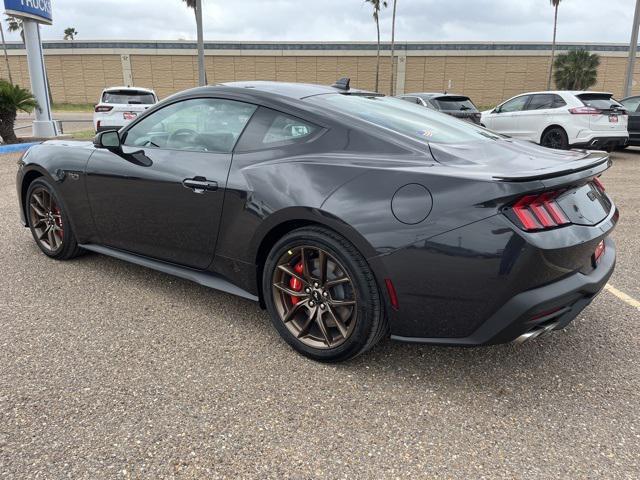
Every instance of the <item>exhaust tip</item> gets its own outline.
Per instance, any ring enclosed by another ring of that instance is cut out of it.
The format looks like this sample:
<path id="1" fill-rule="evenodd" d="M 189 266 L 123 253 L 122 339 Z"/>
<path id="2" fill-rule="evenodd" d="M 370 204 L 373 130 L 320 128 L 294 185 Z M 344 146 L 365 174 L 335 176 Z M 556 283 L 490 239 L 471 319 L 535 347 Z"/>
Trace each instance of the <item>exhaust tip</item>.
<path id="1" fill-rule="evenodd" d="M 519 344 L 523 344 L 529 341 L 542 336 L 546 335 L 556 329 L 560 322 L 556 321 L 547 324 L 543 326 L 538 326 L 516 338 L 512 343 Z"/>

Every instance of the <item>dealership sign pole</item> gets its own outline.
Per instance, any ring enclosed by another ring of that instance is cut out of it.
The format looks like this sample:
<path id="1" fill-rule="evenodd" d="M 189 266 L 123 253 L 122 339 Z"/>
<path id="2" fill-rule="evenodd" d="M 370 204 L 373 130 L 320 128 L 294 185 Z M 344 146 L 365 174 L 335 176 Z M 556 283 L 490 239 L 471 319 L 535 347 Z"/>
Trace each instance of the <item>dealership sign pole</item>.
<path id="1" fill-rule="evenodd" d="M 38 107 L 35 111 L 35 120 L 33 124 L 33 137 L 48 137 L 55 136 L 59 133 L 56 124 L 52 118 L 45 66 L 40 35 L 40 23 L 48 25 L 52 24 L 52 17 L 51 0 L 4 0 L 6 14 L 22 19 L 29 74 L 31 83 L 31 90 L 38 103 Z"/>

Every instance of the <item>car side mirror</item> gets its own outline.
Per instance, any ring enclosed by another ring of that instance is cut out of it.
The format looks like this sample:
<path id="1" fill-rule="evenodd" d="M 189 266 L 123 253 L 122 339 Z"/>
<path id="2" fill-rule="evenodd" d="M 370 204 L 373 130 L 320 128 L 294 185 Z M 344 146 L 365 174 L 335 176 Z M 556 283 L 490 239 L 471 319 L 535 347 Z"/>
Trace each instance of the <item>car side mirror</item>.
<path id="1" fill-rule="evenodd" d="M 95 137 L 93 143 L 96 148 L 101 148 L 113 150 L 114 149 L 120 149 L 121 145 L 121 140 L 119 134 L 117 130 L 109 130 L 107 131 L 99 132 Z"/>

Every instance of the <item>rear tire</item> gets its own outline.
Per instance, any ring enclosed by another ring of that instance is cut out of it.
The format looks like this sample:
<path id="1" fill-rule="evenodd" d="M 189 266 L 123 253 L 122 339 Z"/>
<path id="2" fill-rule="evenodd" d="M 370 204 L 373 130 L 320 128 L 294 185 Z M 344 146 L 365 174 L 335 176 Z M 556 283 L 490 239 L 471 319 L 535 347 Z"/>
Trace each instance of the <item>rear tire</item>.
<path id="1" fill-rule="evenodd" d="M 559 127 L 553 127 L 546 130 L 542 135 L 540 144 L 545 147 L 549 148 L 565 150 L 569 148 L 569 143 L 567 134 L 563 128 Z"/>
<path id="2" fill-rule="evenodd" d="M 337 362 L 350 359 L 372 348 L 388 332 L 388 325 L 377 284 L 373 274 L 365 259 L 349 241 L 332 231 L 321 227 L 305 227 L 290 232 L 276 243 L 267 257 L 263 271 L 263 296 L 274 327 L 286 342 L 303 355 L 320 362 Z"/>
<path id="3" fill-rule="evenodd" d="M 45 255 L 58 260 L 66 260 L 71 259 L 81 254 L 82 250 L 78 245 L 67 214 L 60 199 L 51 183 L 43 178 L 38 178 L 31 183 L 28 188 L 25 203 L 25 211 L 28 224 L 36 244 Z"/>

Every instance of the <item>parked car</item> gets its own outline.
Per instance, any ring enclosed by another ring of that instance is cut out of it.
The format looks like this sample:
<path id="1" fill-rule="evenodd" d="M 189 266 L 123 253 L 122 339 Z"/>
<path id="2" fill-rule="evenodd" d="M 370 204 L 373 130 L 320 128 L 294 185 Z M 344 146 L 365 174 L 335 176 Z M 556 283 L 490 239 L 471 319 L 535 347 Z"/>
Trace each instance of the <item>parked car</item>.
<path id="1" fill-rule="evenodd" d="M 611 165 L 607 153 L 578 150 L 559 152 L 505 137 L 402 100 L 349 88 L 348 80 L 329 86 L 255 81 L 198 88 L 179 93 L 154 106 L 120 131 L 103 131 L 92 143 L 58 139 L 31 147 L 19 162 L 17 185 L 22 221 L 45 256 L 60 260 L 70 259 L 87 249 L 181 277 L 256 301 L 266 308 L 277 331 L 297 351 L 319 361 L 343 361 L 368 350 L 387 334 L 400 341 L 455 345 L 477 345 L 526 340 L 565 327 L 603 288 L 615 268 L 615 246 L 609 235 L 618 221 L 618 211 L 597 178 Z"/>
<path id="2" fill-rule="evenodd" d="M 624 107 L 628 115 L 628 125 L 629 141 L 628 145 L 636 146 L 640 146 L 640 96 L 636 96 L 632 97 L 628 97 L 620 101 L 620 102 Z"/>
<path id="3" fill-rule="evenodd" d="M 480 124 L 481 114 L 468 96 L 443 93 L 407 93 L 397 97 L 408 102 L 413 103 L 438 111 L 448 114 L 452 116 L 478 124 Z"/>
<path id="4" fill-rule="evenodd" d="M 559 149 L 576 148 L 601 149 L 611 150 L 624 145 L 628 142 L 627 122 L 628 118 L 624 107 L 612 97 L 611 93 L 583 91 L 547 91 L 522 94 L 510 99 L 495 108 L 482 113 L 482 124 L 489 129 L 515 138 L 532 141 L 547 147 Z"/>
<path id="5" fill-rule="evenodd" d="M 119 129 L 129 124 L 147 109 L 158 102 L 158 98 L 153 90 L 143 88 L 121 87 L 113 87 L 103 90 L 98 104 L 95 106 L 93 119 L 95 131 L 98 132 L 106 130 Z"/>

